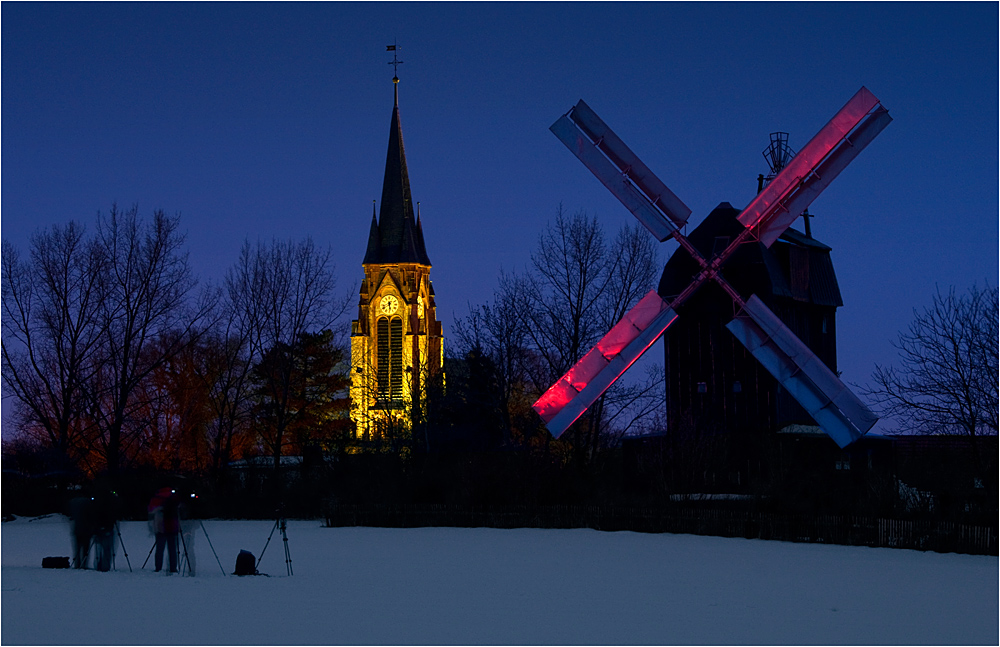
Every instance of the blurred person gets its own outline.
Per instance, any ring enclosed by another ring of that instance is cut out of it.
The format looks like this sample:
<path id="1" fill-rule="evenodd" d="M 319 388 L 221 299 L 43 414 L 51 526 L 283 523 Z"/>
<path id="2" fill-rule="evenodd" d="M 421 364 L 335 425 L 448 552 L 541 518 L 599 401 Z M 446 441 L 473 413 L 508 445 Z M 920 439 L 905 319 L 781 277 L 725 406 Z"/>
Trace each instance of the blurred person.
<path id="1" fill-rule="evenodd" d="M 114 533 L 117 521 L 118 506 L 116 493 L 108 487 L 99 488 L 91 500 L 90 515 L 94 536 L 94 566 L 96 570 L 107 572 L 111 569 L 114 557 Z"/>
<path id="2" fill-rule="evenodd" d="M 181 498 L 178 507 L 178 513 L 182 548 L 187 560 L 189 575 L 195 575 L 196 569 L 195 539 L 198 526 L 197 515 L 195 510 L 198 499 L 197 494 L 192 493 L 188 496 Z"/>
<path id="3" fill-rule="evenodd" d="M 86 569 L 88 565 L 90 546 L 93 536 L 93 530 L 90 510 L 93 502 L 90 496 L 82 495 L 69 500 L 69 516 L 71 524 L 71 538 L 73 546 L 73 567 L 79 569 Z"/>
<path id="4" fill-rule="evenodd" d="M 150 529 L 155 535 L 155 556 L 154 560 L 155 572 L 159 572 L 162 568 L 163 562 L 163 552 L 166 547 L 168 554 L 169 573 L 176 573 L 178 564 L 177 543 L 177 537 L 180 529 L 178 509 L 179 505 L 179 498 L 175 490 L 166 487 L 160 489 L 152 498 L 148 507 Z"/>

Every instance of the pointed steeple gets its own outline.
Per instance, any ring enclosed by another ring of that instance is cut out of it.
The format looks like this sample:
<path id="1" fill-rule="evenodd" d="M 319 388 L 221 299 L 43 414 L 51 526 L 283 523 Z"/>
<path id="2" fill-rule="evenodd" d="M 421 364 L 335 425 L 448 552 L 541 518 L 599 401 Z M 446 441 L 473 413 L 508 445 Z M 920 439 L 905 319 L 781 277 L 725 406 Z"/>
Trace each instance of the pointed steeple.
<path id="1" fill-rule="evenodd" d="M 399 115 L 398 94 L 398 79 L 394 78 L 394 104 L 392 112 L 382 194 L 377 226 L 374 222 L 364 263 L 386 263 L 405 262 L 430 264 L 422 244 L 417 241 L 419 234 L 415 221 Z M 373 254 L 372 236 L 378 236 L 377 251 Z"/>
<path id="2" fill-rule="evenodd" d="M 429 265 L 431 264 L 427 255 L 424 240 L 420 215 L 420 204 L 418 201 L 416 228 L 416 237 L 417 251 L 422 263 Z"/>
<path id="3" fill-rule="evenodd" d="M 379 230 L 376 218 L 375 203 L 373 199 L 373 211 L 369 237 L 363 264 L 377 263 L 380 255 L 380 239 Z"/>

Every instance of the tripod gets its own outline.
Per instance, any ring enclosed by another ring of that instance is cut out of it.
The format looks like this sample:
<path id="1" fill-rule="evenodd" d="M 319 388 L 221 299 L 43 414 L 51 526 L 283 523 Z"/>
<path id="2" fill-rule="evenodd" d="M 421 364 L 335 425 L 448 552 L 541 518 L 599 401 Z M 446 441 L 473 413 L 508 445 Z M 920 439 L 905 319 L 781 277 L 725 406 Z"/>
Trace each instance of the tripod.
<path id="1" fill-rule="evenodd" d="M 183 528 L 179 528 L 177 535 L 180 541 L 180 546 L 183 550 L 184 556 L 183 562 L 180 558 L 180 555 L 178 551 L 177 561 L 179 568 L 179 573 L 183 576 L 185 563 L 187 566 L 189 576 L 194 576 L 194 566 L 190 558 L 184 536 Z"/>
<path id="2" fill-rule="evenodd" d="M 120 525 L 116 520 L 115 525 L 115 529 L 117 533 L 119 540 L 123 550 L 123 553 L 126 559 L 130 572 L 132 572 L 132 568 L 130 562 L 127 551 L 124 544 L 120 530 Z"/>
<path id="3" fill-rule="evenodd" d="M 184 532 L 183 529 L 179 533 L 180 540 L 184 550 L 184 563 L 187 563 L 189 575 L 194 576 L 194 567 L 184 539 Z M 201 528 L 224 577 L 227 575 L 220 561 L 205 527 L 202 521 L 198 519 L 198 523 Z M 193 527 L 191 530 L 192 544 L 194 536 L 194 530 Z M 191 553 L 195 552 L 192 545 Z M 183 571 L 183 567 L 180 569 Z"/>
<path id="4" fill-rule="evenodd" d="M 273 535 L 275 530 L 280 529 L 284 545 L 284 549 L 286 566 L 286 572 L 288 576 L 293 575 L 292 566 L 292 562 L 289 551 L 287 534 L 286 529 L 286 521 L 282 518 L 278 518 L 272 528 L 266 543 L 256 564 L 256 568 L 259 568 L 260 563 Z"/>
<path id="5" fill-rule="evenodd" d="M 203 522 L 199 520 L 199 522 L 211 549 L 224 576 L 227 576 L 225 569 L 223 568 L 209 536 L 204 526 Z"/>

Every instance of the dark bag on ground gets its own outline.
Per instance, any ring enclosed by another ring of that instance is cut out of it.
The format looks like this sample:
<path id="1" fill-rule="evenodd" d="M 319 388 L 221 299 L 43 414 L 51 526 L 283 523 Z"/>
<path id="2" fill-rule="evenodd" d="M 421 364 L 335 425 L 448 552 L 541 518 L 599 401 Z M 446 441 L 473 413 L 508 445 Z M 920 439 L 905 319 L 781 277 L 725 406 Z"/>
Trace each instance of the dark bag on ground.
<path id="1" fill-rule="evenodd" d="M 248 551 L 244 550 L 241 550 L 237 557 L 234 575 L 240 576 L 257 574 L 255 566 L 256 561 L 254 555 Z"/>
<path id="2" fill-rule="evenodd" d="M 70 557 L 61 557 L 51 556 L 42 558 L 42 568 L 65 569 L 70 568 Z"/>

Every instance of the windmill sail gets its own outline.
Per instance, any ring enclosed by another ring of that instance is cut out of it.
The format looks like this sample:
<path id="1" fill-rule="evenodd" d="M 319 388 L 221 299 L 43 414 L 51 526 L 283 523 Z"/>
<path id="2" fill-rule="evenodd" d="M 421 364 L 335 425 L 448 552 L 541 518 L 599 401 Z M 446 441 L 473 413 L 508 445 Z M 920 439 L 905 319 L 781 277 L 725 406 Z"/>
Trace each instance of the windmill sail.
<path id="1" fill-rule="evenodd" d="M 676 314 L 655 291 L 650 291 L 582 358 L 544 393 L 532 406 L 545 422 L 550 433 L 557 438 L 574 422 L 656 341 L 676 318 Z"/>
<path id="2" fill-rule="evenodd" d="M 744 316 L 739 316 L 726 325 L 728 329 L 806 410 L 820 426 L 841 448 L 863 436 L 879 419 L 851 390 L 754 295 L 745 303 Z"/>
<path id="3" fill-rule="evenodd" d="M 661 243 L 686 223 L 691 211 L 622 141 L 582 100 L 549 128 Z"/>
<path id="4" fill-rule="evenodd" d="M 845 145 L 851 145 L 848 135 L 879 104 L 879 100 L 863 86 L 828 123 L 793 157 L 779 174 L 762 190 L 737 218 L 747 229 L 756 227 L 761 233 L 762 241 L 766 236 L 772 243 L 809 203 L 794 212 L 787 203 L 789 196 L 813 175 L 831 152 Z M 861 149 L 888 124 L 888 113 L 881 109 L 885 114 L 885 121 L 875 120 L 874 125 L 882 125 L 872 132 L 873 120 L 865 120 L 866 134 L 858 139 L 866 139 Z M 814 183 L 814 197 L 830 182 L 824 178 L 824 183 Z M 842 161 L 837 173 L 859 152 L 861 148 Z M 775 221 L 786 213 L 789 220 L 784 226 Z"/>
<path id="5" fill-rule="evenodd" d="M 806 180 L 782 201 L 782 208 L 778 209 L 766 225 L 758 229 L 760 241 L 769 248 L 793 222 L 840 173 L 892 120 L 885 108 L 879 107 L 846 138 Z"/>

